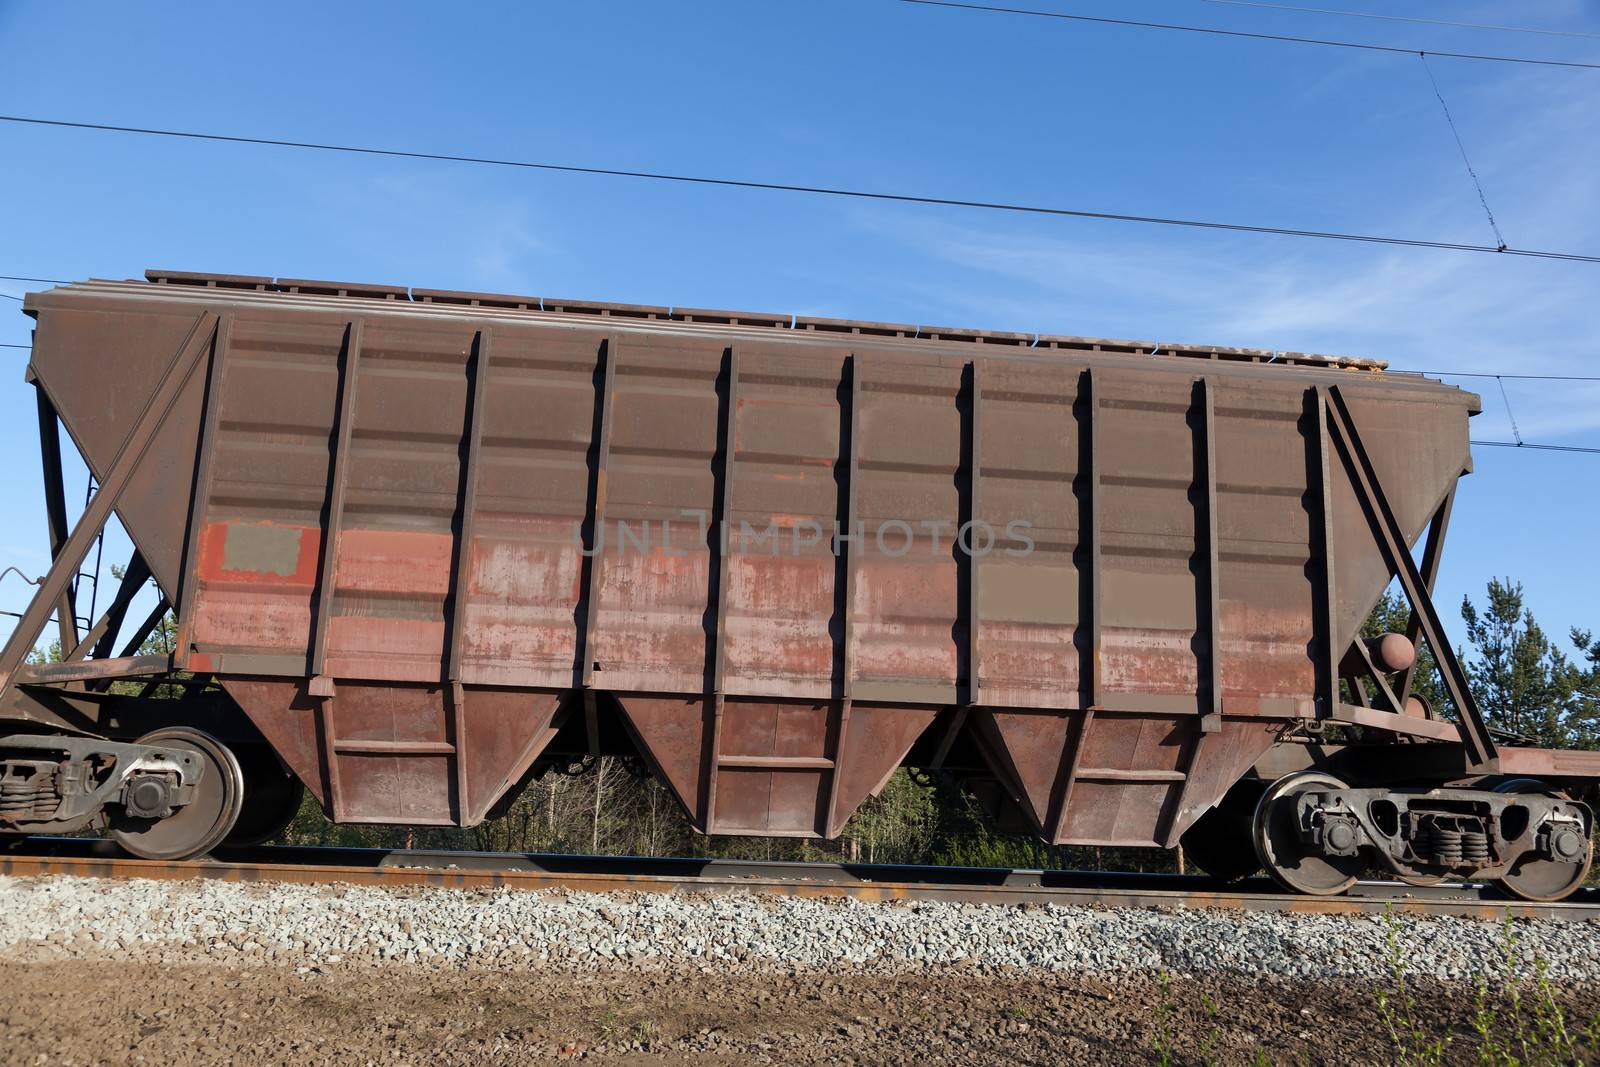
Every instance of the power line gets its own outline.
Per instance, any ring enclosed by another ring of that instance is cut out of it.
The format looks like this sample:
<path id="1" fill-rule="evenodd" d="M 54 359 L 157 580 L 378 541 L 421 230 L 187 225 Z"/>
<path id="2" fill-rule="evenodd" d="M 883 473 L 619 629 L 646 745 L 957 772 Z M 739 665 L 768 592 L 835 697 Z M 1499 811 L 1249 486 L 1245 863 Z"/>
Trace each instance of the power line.
<path id="1" fill-rule="evenodd" d="M 1419 59 L 1424 68 L 1462 158 L 1470 179 L 1474 186 L 1494 237 L 1499 247 L 1505 247 L 1505 242 L 1489 206 L 1481 183 L 1471 163 L 1463 142 L 1438 83 L 1427 60 L 1426 54 L 1418 52 Z"/>
<path id="2" fill-rule="evenodd" d="M 1537 444 L 1514 441 L 1471 440 L 1470 444 L 1474 446 L 1488 446 L 1521 449 L 1591 454 L 1600 454 L 1600 447 L 1569 446 L 1559 445 Z"/>
<path id="3" fill-rule="evenodd" d="M 1525 445 L 1512 409 L 1508 394 L 1505 388 L 1503 380 L 1497 378 L 1496 381 L 1506 409 L 1515 444 L 1519 447 Z"/>
<path id="4" fill-rule="evenodd" d="M 1220 28 L 1076 14 L 948 0 L 898 0 L 903 3 L 987 13 L 1049 18 L 1076 22 L 1195 33 L 1271 42 L 1314 45 L 1414 56 L 1417 49 L 1371 43 L 1224 29 Z M 1465 60 L 1600 70 L 1600 64 L 1519 56 L 1427 50 L 1429 55 Z"/>
<path id="5" fill-rule="evenodd" d="M 1217 231 L 1294 237 L 1441 250 L 1488 253 L 1573 262 L 1600 263 L 1600 256 L 1379 235 L 1128 214 L 1011 203 L 715 177 L 676 174 L 371 147 L 354 146 L 5 115 L 0 115 L 0 121 L 51 127 L 398 158 L 492 166 L 565 173 L 619 177 L 695 185 L 797 193 L 890 202 L 1179 227 Z"/>
<path id="6" fill-rule="evenodd" d="M 1415 373 L 1457 377 L 1484 378 L 1551 381 L 1596 382 L 1600 382 L 1600 376 L 1574 376 L 1506 373 L 1500 374 L 1485 372 L 1462 372 L 1446 370 L 1423 370 Z"/>
<path id="7" fill-rule="evenodd" d="M 1258 0 L 1200 0 L 1208 3 L 1232 6 L 1358 18 L 1501 32 L 1509 32 L 1573 38 L 1600 39 L 1600 33 L 1473 23 L 1420 17 L 1308 7 L 1262 2 Z"/>
<path id="8" fill-rule="evenodd" d="M 21 302 L 24 298 L 7 293 L 0 293 L 0 297 L 3 297 Z"/>
<path id="9" fill-rule="evenodd" d="M 28 282 L 37 282 L 55 284 L 70 284 L 67 280 L 51 278 L 0 275 L 0 280 Z"/>

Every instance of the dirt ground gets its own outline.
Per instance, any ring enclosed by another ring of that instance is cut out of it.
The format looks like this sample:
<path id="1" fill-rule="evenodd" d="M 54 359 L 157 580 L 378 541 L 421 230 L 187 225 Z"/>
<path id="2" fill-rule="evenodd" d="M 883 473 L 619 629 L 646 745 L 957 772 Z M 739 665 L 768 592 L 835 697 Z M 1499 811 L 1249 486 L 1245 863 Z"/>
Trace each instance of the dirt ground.
<path id="1" fill-rule="evenodd" d="M 506 1064 L 571 1057 L 606 1063 L 1131 1063 L 1251 1064 L 1392 1063 L 1398 1059 L 1371 986 L 1283 981 L 1049 975 L 987 976 L 954 972 L 897 977 L 602 973 L 577 978 L 554 972 L 500 972 L 329 966 L 313 971 L 267 967 L 176 966 L 77 960 L 0 965 L 0 1060 L 10 1064 L 458 1064 Z M 1423 1027 L 1435 1034 L 1456 1033 L 1447 1061 L 1476 1063 L 1473 988 L 1424 984 L 1413 987 Z M 1559 994 L 1576 1030 L 1600 1011 L 1600 988 L 1567 988 Z"/>

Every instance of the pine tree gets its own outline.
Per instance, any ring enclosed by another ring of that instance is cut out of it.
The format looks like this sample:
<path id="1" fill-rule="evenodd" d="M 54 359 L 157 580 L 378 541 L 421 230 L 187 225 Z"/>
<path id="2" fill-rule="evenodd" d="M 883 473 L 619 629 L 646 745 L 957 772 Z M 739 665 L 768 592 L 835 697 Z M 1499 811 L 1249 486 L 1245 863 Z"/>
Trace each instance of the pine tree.
<path id="1" fill-rule="evenodd" d="M 1574 727 L 1582 717 L 1576 690 L 1583 674 L 1550 640 L 1525 606 L 1522 586 L 1509 580 L 1492 579 L 1487 586 L 1487 602 L 1481 611 L 1465 596 L 1461 609 L 1471 651 L 1462 656 L 1469 683 L 1489 725 L 1531 738 L 1543 747 L 1568 747 L 1576 738 Z"/>

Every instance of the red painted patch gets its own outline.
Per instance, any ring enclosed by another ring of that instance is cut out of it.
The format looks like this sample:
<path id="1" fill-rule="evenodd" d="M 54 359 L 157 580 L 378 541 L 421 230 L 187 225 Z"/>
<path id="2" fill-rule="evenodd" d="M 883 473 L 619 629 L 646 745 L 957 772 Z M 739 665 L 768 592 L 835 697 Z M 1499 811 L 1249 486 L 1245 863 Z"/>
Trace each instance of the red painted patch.
<path id="1" fill-rule="evenodd" d="M 317 578 L 321 532 L 317 527 L 298 527 L 290 524 L 221 522 L 206 524 L 202 532 L 196 566 L 201 586 L 215 588 L 259 586 L 313 586 Z M 299 545 L 294 571 L 290 574 L 233 569 L 225 569 L 226 543 L 230 527 L 252 525 L 299 531 Z"/>

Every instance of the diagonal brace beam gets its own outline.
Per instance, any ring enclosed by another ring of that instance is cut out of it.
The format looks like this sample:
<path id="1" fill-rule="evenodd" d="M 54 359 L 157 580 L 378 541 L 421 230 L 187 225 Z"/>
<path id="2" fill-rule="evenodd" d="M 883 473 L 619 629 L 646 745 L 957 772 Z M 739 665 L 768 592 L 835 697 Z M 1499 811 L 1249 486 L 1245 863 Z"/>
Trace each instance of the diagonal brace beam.
<path id="1" fill-rule="evenodd" d="M 1460 715 L 1459 727 L 1470 765 L 1475 768 L 1485 768 L 1497 759 L 1497 751 L 1481 712 L 1467 684 L 1466 675 L 1449 642 L 1425 582 L 1413 558 L 1403 532 L 1384 492 L 1338 385 L 1324 389 L 1329 434 L 1346 463 L 1354 490 L 1368 513 L 1381 552 L 1400 583 L 1418 619 L 1423 636 L 1433 650 L 1447 694 Z"/>
<path id="2" fill-rule="evenodd" d="M 24 658 L 33 647 L 52 609 L 63 595 L 147 451 L 210 344 L 217 316 L 211 312 L 202 313 L 173 357 L 113 459 L 97 493 L 92 498 L 55 559 L 48 574 L 0 654 L 0 699 L 10 692 Z"/>
<path id="3" fill-rule="evenodd" d="M 1420 572 L 1426 587 L 1431 595 L 1437 577 L 1444 540 L 1453 508 L 1456 487 L 1453 483 L 1429 524 L 1420 567 Z M 1403 706 L 1405 699 L 1411 695 L 1421 659 L 1414 661 L 1402 674 L 1396 687 Z M 1414 610 L 1407 623 L 1406 636 L 1415 647 L 1421 633 L 1420 619 Z"/>

